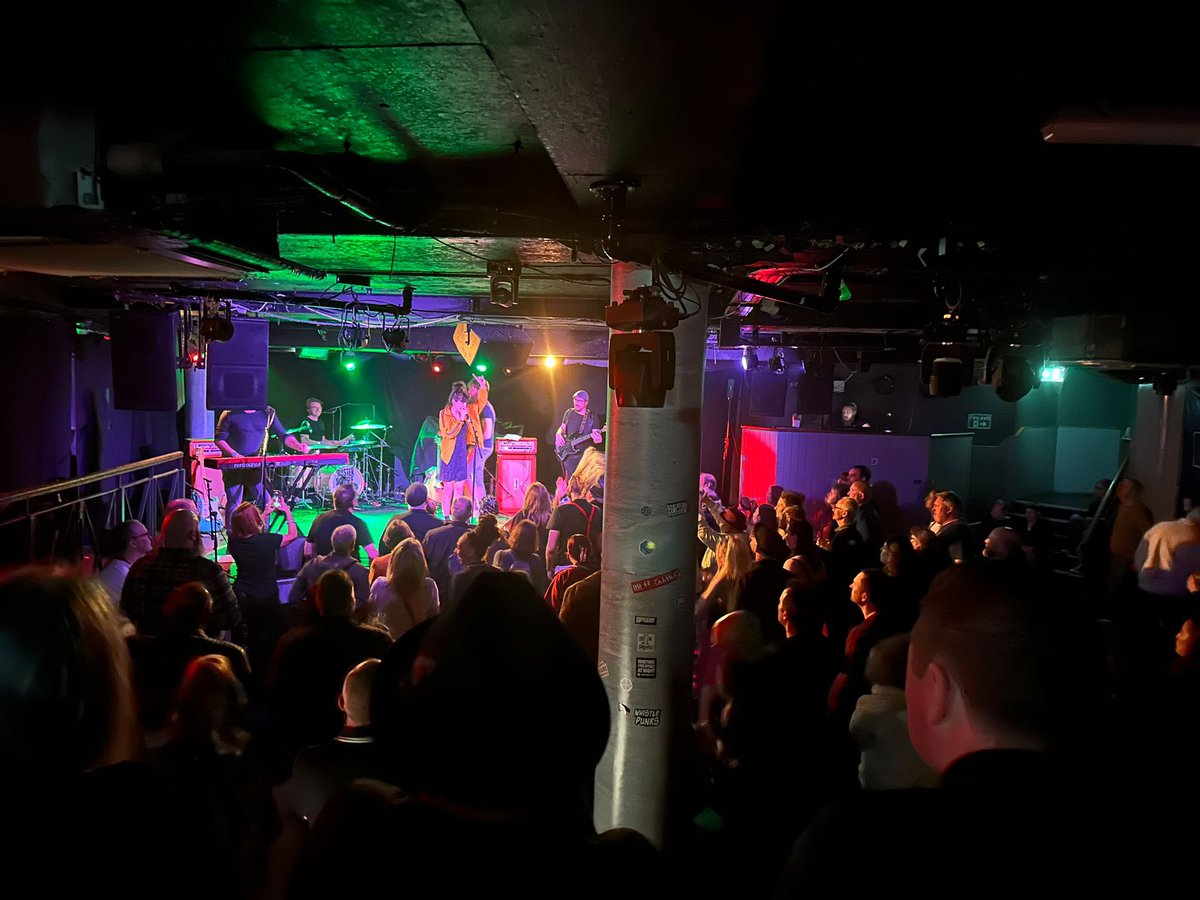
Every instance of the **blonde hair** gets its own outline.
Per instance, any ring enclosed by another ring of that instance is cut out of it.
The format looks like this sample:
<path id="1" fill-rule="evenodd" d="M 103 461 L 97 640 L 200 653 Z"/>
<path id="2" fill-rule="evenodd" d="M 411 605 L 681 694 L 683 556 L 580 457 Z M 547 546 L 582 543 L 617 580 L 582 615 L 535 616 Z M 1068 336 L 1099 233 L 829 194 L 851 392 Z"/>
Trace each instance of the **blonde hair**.
<path id="1" fill-rule="evenodd" d="M 589 447 L 584 453 L 572 476 L 578 486 L 580 493 L 585 494 L 606 474 L 606 461 L 603 452 L 595 447 Z"/>
<path id="2" fill-rule="evenodd" d="M 720 535 L 715 552 L 718 568 L 703 594 L 705 600 L 716 594 L 726 599 L 727 612 L 736 607 L 737 594 L 742 580 L 752 567 L 753 559 L 750 550 L 748 536 L 743 533 L 729 533 Z"/>
<path id="3" fill-rule="evenodd" d="M 420 605 L 414 610 L 414 600 L 429 600 L 429 589 L 426 579 L 429 573 L 426 559 L 421 542 L 414 537 L 409 537 L 399 543 L 392 552 L 388 563 L 387 582 L 395 600 L 404 605 L 412 622 L 421 621 Z M 397 623 L 389 620 L 394 606 L 390 603 L 383 613 L 384 623 L 395 636 L 404 629 L 397 629 Z"/>

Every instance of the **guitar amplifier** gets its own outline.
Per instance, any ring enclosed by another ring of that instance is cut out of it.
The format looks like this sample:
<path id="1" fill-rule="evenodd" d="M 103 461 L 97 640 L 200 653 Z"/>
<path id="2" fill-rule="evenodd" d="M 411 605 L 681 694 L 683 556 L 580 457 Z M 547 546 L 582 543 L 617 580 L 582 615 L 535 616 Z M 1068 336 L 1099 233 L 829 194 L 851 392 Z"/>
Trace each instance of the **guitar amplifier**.
<path id="1" fill-rule="evenodd" d="M 193 459 L 197 458 L 198 452 L 203 452 L 206 457 L 210 459 L 220 457 L 224 454 L 212 439 L 207 439 L 191 438 L 188 442 L 188 456 Z"/>
<path id="2" fill-rule="evenodd" d="M 537 450 L 537 438 L 507 438 L 496 440 L 496 454 L 522 455 L 536 456 Z"/>
<path id="3" fill-rule="evenodd" d="M 521 510 L 528 486 L 536 481 L 537 438 L 506 438 L 496 440 L 496 465 L 495 494 L 499 510 L 502 514 L 511 515 Z"/>

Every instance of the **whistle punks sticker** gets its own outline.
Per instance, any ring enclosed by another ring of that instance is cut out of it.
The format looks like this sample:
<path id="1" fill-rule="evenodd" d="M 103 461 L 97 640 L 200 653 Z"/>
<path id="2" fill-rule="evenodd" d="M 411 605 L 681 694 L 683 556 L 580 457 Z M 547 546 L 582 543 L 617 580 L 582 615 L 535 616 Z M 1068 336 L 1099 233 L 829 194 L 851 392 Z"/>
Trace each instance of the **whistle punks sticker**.
<path id="1" fill-rule="evenodd" d="M 661 708 L 634 708 L 633 712 L 635 726 L 652 727 L 658 727 L 661 723 Z"/>
<path id="2" fill-rule="evenodd" d="M 638 679 L 652 679 L 656 678 L 656 668 L 657 662 L 656 658 L 649 658 L 637 657 L 635 674 Z"/>
<path id="3" fill-rule="evenodd" d="M 677 568 L 668 572 L 645 579 L 637 581 L 631 583 L 632 592 L 636 594 L 650 591 L 669 584 L 677 580 L 680 576 L 680 570 Z"/>
<path id="4" fill-rule="evenodd" d="M 650 653 L 655 652 L 655 646 L 656 642 L 654 633 L 639 632 L 637 635 L 636 647 L 638 652 L 645 653 Z"/>
<path id="5" fill-rule="evenodd" d="M 598 672 L 601 678 L 607 678 L 609 674 L 609 668 L 607 663 L 605 660 L 601 659 L 598 664 Z"/>
<path id="6" fill-rule="evenodd" d="M 679 501 L 667 504 L 666 509 L 666 513 L 667 517 L 676 517 L 687 514 L 689 505 L 688 500 Z"/>
<path id="7" fill-rule="evenodd" d="M 635 625 L 654 626 L 657 624 L 657 618 L 653 616 L 647 616 L 637 615 L 634 617 Z"/>

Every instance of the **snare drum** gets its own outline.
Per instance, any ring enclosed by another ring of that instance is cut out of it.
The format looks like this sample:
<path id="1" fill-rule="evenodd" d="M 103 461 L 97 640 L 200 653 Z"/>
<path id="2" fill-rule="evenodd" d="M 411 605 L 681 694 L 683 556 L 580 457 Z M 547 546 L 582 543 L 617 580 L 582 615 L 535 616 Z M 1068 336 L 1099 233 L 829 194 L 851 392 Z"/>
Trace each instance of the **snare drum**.
<path id="1" fill-rule="evenodd" d="M 359 468 L 349 465 L 341 466 L 327 466 L 320 469 L 313 481 L 313 486 L 323 497 L 330 497 L 337 488 L 348 483 L 354 487 L 356 495 L 361 495 L 365 484 L 364 478 Z"/>

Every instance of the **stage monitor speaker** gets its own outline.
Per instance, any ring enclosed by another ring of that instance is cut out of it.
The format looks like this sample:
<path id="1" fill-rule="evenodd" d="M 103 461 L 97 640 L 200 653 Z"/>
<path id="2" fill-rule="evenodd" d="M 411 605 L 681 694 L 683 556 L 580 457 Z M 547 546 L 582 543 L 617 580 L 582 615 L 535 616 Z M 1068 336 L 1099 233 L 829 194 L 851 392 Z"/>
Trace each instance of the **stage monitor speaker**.
<path id="1" fill-rule="evenodd" d="M 182 406 L 182 371 L 177 364 L 179 315 L 171 310 L 117 310 L 110 315 L 110 328 L 114 406 L 119 409 L 175 412 Z"/>
<path id="2" fill-rule="evenodd" d="M 816 414 L 831 415 L 833 405 L 834 367 L 832 362 L 808 362 L 805 368 L 805 373 L 799 376 L 797 387 L 797 396 L 796 411 L 803 415 Z"/>
<path id="3" fill-rule="evenodd" d="M 758 417 L 784 417 L 788 384 L 789 380 L 786 375 L 773 373 L 761 367 L 750 374 L 750 415 Z"/>
<path id="4" fill-rule="evenodd" d="M 227 342 L 209 342 L 208 347 L 207 370 L 207 396 L 206 405 L 209 410 L 242 409 L 262 409 L 267 405 L 269 324 L 266 319 L 234 318 L 234 336 Z"/>
<path id="5" fill-rule="evenodd" d="M 528 455 L 512 455 L 498 454 L 496 464 L 495 494 L 500 512 L 508 516 L 521 511 L 527 487 L 536 481 L 536 456 Z"/>

